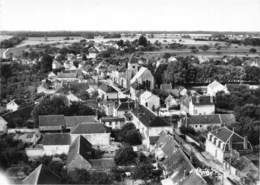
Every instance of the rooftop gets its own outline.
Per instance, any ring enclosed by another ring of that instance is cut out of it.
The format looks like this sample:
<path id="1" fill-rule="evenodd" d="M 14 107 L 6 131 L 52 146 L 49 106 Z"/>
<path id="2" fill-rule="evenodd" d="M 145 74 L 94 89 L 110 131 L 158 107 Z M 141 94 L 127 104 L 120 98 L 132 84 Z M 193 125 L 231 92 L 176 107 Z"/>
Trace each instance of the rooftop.
<path id="1" fill-rule="evenodd" d="M 47 133 L 49 134 L 44 134 L 42 139 L 40 143 L 40 144 L 47 145 L 70 145 L 71 143 L 71 139 L 70 134 L 64 133 Z"/>
<path id="2" fill-rule="evenodd" d="M 218 138 L 224 142 L 226 142 L 231 139 L 232 136 L 232 141 L 236 141 L 241 140 L 243 141 L 243 137 L 240 136 L 233 131 L 229 129 L 226 127 L 223 127 L 219 128 L 215 130 L 211 131 L 211 134 Z"/>
<path id="3" fill-rule="evenodd" d="M 104 84 L 103 84 L 99 86 L 100 89 L 107 93 L 117 93 L 117 90 L 116 90 L 112 87 L 108 85 Z"/>
<path id="4" fill-rule="evenodd" d="M 72 129 L 71 134 L 87 134 L 102 133 L 106 133 L 106 130 L 104 126 L 102 125 L 104 124 L 98 123 L 81 123 L 79 124 L 75 127 Z"/>
<path id="5" fill-rule="evenodd" d="M 79 124 L 80 123 L 84 122 L 85 123 L 92 123 L 97 122 L 96 115 L 90 115 L 86 116 L 65 116 L 65 122 L 67 127 L 73 127 Z"/>
<path id="6" fill-rule="evenodd" d="M 39 115 L 39 124 L 40 128 L 42 126 L 65 126 L 65 122 L 64 115 Z"/>
<path id="7" fill-rule="evenodd" d="M 214 102 L 213 97 L 209 96 L 202 95 L 204 96 L 192 96 L 191 100 L 193 101 L 191 102 L 195 105 L 214 105 Z"/>

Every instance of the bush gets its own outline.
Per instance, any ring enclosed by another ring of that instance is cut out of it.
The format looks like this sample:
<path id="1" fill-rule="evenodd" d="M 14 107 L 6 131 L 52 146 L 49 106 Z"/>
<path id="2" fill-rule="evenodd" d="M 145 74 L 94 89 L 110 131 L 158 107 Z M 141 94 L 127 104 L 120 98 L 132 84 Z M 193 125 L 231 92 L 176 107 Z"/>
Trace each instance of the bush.
<path id="1" fill-rule="evenodd" d="M 116 153 L 114 159 L 116 164 L 119 165 L 127 165 L 134 164 L 135 162 L 136 156 L 137 158 L 137 153 L 133 151 L 132 147 L 130 146 L 127 146 L 123 147 L 116 151 Z"/>

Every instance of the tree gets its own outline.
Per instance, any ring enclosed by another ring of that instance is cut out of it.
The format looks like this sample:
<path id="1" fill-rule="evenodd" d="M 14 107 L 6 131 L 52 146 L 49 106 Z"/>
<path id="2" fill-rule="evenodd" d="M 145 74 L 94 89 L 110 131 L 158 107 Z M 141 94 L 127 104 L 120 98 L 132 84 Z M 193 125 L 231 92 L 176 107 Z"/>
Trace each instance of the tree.
<path id="1" fill-rule="evenodd" d="M 256 53 L 258 51 L 254 48 L 250 48 L 249 52 L 252 53 Z"/>
<path id="2" fill-rule="evenodd" d="M 0 76 L 4 77 L 6 81 L 9 77 L 13 76 L 12 75 L 12 69 L 10 65 L 8 64 L 6 65 L 1 65 L 1 71 Z"/>
<path id="3" fill-rule="evenodd" d="M 132 147 L 130 146 L 125 146 L 116 151 L 116 153 L 114 159 L 116 164 L 119 165 L 125 165 L 134 164 L 135 162 L 135 160 L 137 156 L 136 152 L 134 152 Z"/>
<path id="4" fill-rule="evenodd" d="M 138 45 L 145 47 L 148 45 L 148 42 L 145 36 L 143 35 L 141 35 L 138 40 Z"/>
<path id="5" fill-rule="evenodd" d="M 48 72 L 52 70 L 52 65 L 53 57 L 47 54 L 43 54 L 45 55 L 41 56 L 40 63 L 40 68 L 43 73 L 44 73 Z"/>
<path id="6" fill-rule="evenodd" d="M 138 145 L 142 144 L 142 137 L 139 131 L 138 131 L 133 123 L 127 123 L 127 124 L 123 126 L 119 132 L 119 140 L 120 140 L 127 143 L 131 145 Z"/>
<path id="7" fill-rule="evenodd" d="M 207 45 L 203 45 L 199 47 L 201 50 L 205 51 L 209 50 L 210 47 Z"/>

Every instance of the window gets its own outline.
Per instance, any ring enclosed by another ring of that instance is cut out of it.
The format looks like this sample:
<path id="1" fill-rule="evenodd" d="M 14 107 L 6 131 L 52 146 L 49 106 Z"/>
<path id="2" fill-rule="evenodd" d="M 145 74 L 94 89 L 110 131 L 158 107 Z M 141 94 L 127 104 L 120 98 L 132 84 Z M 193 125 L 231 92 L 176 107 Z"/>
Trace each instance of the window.
<path id="1" fill-rule="evenodd" d="M 146 101 L 145 106 L 148 107 L 148 103 Z"/>
<path id="2" fill-rule="evenodd" d="M 202 125 L 199 126 L 202 127 Z"/>
<path id="3" fill-rule="evenodd" d="M 199 127 L 197 126 L 199 125 L 195 125 L 195 128 Z"/>
<path id="4" fill-rule="evenodd" d="M 216 145 L 217 139 L 218 138 L 214 138 L 213 144 Z"/>
<path id="5" fill-rule="evenodd" d="M 212 141 L 212 137 L 214 136 L 210 135 L 209 136 L 209 141 Z"/>
<path id="6" fill-rule="evenodd" d="M 221 141 L 218 142 L 218 147 L 221 148 Z"/>

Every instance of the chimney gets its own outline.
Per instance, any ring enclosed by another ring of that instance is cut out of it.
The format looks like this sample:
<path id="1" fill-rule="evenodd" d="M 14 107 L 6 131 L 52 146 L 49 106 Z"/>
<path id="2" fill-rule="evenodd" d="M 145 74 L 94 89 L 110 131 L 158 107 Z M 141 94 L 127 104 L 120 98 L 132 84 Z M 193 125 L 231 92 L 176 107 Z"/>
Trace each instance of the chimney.
<path id="1" fill-rule="evenodd" d="M 246 150 L 248 149 L 248 139 L 246 135 L 244 138 L 243 145 L 243 149 Z"/>

